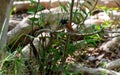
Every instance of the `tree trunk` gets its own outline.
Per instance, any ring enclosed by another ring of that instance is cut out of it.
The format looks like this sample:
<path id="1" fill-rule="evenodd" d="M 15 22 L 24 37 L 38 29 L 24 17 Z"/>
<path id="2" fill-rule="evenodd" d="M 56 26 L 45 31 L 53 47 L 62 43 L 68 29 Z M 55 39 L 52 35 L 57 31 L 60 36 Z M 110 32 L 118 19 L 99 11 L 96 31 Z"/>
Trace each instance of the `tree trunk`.
<path id="1" fill-rule="evenodd" d="M 1 30 L 3 25 L 6 15 L 7 8 L 9 4 L 10 0 L 0 0 L 0 32 Z"/>
<path id="2" fill-rule="evenodd" d="M 0 54 L 2 54 L 3 56 L 4 52 L 5 51 L 2 51 L 6 44 L 7 38 L 8 25 L 9 19 L 10 10 L 12 6 L 14 0 L 0 0 Z"/>

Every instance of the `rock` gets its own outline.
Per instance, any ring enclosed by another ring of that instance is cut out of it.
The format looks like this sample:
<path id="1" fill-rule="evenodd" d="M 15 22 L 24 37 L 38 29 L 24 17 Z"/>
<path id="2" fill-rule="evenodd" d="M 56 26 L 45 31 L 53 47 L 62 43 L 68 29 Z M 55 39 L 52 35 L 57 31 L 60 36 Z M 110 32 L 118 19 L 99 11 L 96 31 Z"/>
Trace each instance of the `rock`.
<path id="1" fill-rule="evenodd" d="M 119 21 L 120 19 L 120 11 L 112 10 L 110 16 L 112 20 L 114 20 Z"/>
<path id="2" fill-rule="evenodd" d="M 114 37 L 112 38 L 108 41 L 109 42 L 104 43 L 100 46 L 100 50 L 102 50 L 108 52 L 113 52 L 111 51 L 115 50 L 120 47 L 120 37 L 119 35 L 118 37 L 119 33 L 109 33 L 108 36 L 110 37 Z M 120 29 L 114 29 L 111 31 L 115 32 L 119 32 L 120 30 Z"/>
<path id="3" fill-rule="evenodd" d="M 102 54 L 96 57 L 98 58 L 96 59 L 100 60 L 106 55 L 104 54 Z"/>
<path id="4" fill-rule="evenodd" d="M 110 19 L 110 18 L 107 13 L 103 12 L 99 12 L 101 13 L 96 14 L 93 16 L 88 17 L 88 19 L 86 19 L 84 23 L 86 28 L 88 28 L 95 24 L 95 25 L 99 25 L 104 23 L 105 21 L 109 21 Z"/>
<path id="5" fill-rule="evenodd" d="M 88 57 L 88 60 L 91 61 L 95 61 L 96 59 L 96 57 L 95 56 L 92 56 Z"/>

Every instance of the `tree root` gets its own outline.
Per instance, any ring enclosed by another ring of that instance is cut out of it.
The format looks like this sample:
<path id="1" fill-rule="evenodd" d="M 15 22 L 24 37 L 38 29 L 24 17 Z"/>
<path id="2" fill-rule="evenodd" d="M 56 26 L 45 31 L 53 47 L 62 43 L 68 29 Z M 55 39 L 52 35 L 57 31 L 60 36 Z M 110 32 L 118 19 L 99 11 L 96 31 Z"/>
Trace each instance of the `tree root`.
<path id="1" fill-rule="evenodd" d="M 83 67 L 78 64 L 73 64 L 70 70 L 70 71 L 74 72 L 77 71 L 79 73 L 83 73 L 84 75 L 84 73 L 88 75 L 120 75 L 120 73 L 119 73 L 115 71 L 101 68 L 93 68 Z"/>

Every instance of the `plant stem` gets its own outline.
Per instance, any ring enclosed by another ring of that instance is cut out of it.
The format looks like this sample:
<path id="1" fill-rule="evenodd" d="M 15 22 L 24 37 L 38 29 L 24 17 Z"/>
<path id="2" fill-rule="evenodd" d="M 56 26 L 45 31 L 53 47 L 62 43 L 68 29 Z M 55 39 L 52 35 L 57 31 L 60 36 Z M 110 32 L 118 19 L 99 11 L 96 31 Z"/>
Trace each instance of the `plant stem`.
<path id="1" fill-rule="evenodd" d="M 70 38 L 70 36 L 71 35 L 67 34 L 65 47 L 64 56 L 62 62 L 64 63 L 66 59 L 66 57 L 69 55 L 65 52 L 68 50 L 68 46 Z M 71 6 L 70 9 L 70 26 L 72 22 L 72 20 L 73 8 L 74 4 L 74 0 L 72 0 Z"/>

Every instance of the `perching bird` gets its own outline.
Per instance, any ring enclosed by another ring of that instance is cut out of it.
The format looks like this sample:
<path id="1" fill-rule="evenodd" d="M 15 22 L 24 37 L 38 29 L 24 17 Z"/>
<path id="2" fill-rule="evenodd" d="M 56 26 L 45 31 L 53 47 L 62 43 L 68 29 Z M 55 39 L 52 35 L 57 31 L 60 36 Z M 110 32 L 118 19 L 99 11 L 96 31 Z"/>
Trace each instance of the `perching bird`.
<path id="1" fill-rule="evenodd" d="M 70 25 L 70 21 L 69 23 L 67 19 L 63 19 L 59 22 L 63 25 L 65 25 L 65 27 L 66 27 L 68 31 L 74 32 L 74 28 L 73 30 L 72 25 Z"/>

